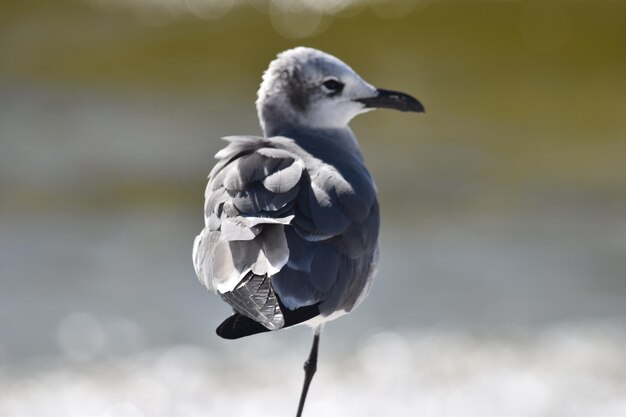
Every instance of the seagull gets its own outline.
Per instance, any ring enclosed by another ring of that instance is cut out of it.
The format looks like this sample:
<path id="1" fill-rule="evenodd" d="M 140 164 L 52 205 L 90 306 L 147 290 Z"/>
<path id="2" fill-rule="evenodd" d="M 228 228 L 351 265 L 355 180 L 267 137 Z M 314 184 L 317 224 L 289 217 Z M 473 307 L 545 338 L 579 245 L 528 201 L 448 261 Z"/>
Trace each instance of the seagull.
<path id="1" fill-rule="evenodd" d="M 217 162 L 209 174 L 204 206 L 204 228 L 195 239 L 193 249 L 194 268 L 201 283 L 231 306 L 234 312 L 218 326 L 215 333 L 224 339 L 234 339 L 302 324 L 314 327 L 314 339 L 308 359 L 304 365 L 305 377 L 296 416 L 301 416 L 310 383 L 316 371 L 320 334 L 324 323 L 350 312 L 358 306 L 368 294 L 375 276 L 379 256 L 378 241 L 380 220 L 376 185 L 367 168 L 356 138 L 348 124 L 355 115 L 381 108 L 412 112 L 424 112 L 424 107 L 418 100 L 407 94 L 373 87 L 341 60 L 318 49 L 297 47 L 278 54 L 264 73 L 256 105 L 263 136 L 231 136 L 223 138 L 229 143 L 215 155 Z"/>

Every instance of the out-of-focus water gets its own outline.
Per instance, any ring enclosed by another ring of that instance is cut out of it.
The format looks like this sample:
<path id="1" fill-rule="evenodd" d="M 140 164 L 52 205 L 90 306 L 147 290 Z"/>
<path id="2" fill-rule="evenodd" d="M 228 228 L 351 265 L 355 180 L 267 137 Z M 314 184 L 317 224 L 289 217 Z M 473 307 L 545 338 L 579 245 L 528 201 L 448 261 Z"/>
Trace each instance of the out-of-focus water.
<path id="1" fill-rule="evenodd" d="M 422 1 L 242 1 L 6 0 L 0 3 L 0 416 L 87 416 L 294 415 L 311 334 L 304 326 L 233 341 L 220 340 L 213 331 L 230 309 L 197 282 L 191 263 L 191 242 L 202 226 L 203 188 L 222 135 L 260 133 L 253 104 L 262 70 L 278 51 L 301 44 L 321 48 L 342 58 L 373 85 L 410 92 L 426 104 L 426 115 L 377 112 L 358 117 L 352 124 L 379 188 L 383 220 L 380 274 L 368 299 L 352 314 L 329 324 L 322 335 L 320 363 L 304 413 L 323 416 L 440 415 L 626 415 L 626 155 L 624 23 L 626 8 L 622 2 L 539 1 L 491 2 Z"/>
<path id="2" fill-rule="evenodd" d="M 337 343 L 322 339 L 322 355 L 306 408 L 307 415 L 349 416 L 462 415 L 587 415 L 620 416 L 625 412 L 626 367 L 623 357 L 626 329 L 621 326 L 589 322 L 585 324 L 552 326 L 531 331 L 521 329 L 480 333 L 434 328 L 417 330 L 404 328 L 372 332 L 363 335 L 348 349 L 333 349 Z M 282 337 L 263 335 L 252 341 L 223 344 L 211 347 L 186 344 L 150 349 L 122 357 L 101 356 L 93 360 L 40 360 L 19 371 L 2 369 L 0 411 L 1 415 L 130 416 L 246 415 L 265 416 L 294 415 L 300 388 L 303 349 L 294 349 L 294 344 Z"/>
<path id="3" fill-rule="evenodd" d="M 288 415 L 294 412 L 311 333 L 302 327 L 232 342 L 218 339 L 212 331 L 228 313 L 226 305 L 206 292 L 196 280 L 191 264 L 191 243 L 202 224 L 202 188 L 223 126 L 207 126 L 201 106 L 192 110 L 144 99 L 62 94 L 10 88 L 15 100 L 2 102 L 1 123 L 3 135 L 14 140 L 3 143 L 2 162 L 4 203 L 0 213 L 0 415 L 112 415 Z M 368 300 L 353 314 L 328 325 L 323 337 L 319 372 L 313 384 L 307 411 L 310 415 L 561 415 L 623 415 L 626 411 L 626 362 L 622 353 L 626 335 L 626 281 L 624 200 L 617 196 L 523 190 L 525 204 L 511 209 L 501 202 L 489 206 L 493 186 L 473 177 L 456 176 L 455 169 L 474 169 L 484 159 L 463 147 L 446 152 L 424 143 L 423 153 L 459 160 L 447 183 L 416 182 L 429 203 L 392 188 L 383 201 L 382 257 L 379 277 Z M 393 164 L 376 153 L 407 158 L 401 149 L 370 142 L 363 131 L 366 155 L 383 174 L 378 183 L 389 188 L 406 172 L 393 170 Z M 254 112 L 242 115 L 239 132 L 255 132 Z M 233 123 L 229 110 L 238 104 L 224 103 L 225 124 Z"/>

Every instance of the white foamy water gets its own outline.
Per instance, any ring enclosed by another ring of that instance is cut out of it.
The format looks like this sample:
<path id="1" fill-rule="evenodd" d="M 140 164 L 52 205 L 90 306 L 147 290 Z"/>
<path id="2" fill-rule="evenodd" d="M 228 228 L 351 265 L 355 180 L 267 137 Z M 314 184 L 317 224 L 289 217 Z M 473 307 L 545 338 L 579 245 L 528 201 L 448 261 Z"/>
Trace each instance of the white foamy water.
<path id="1" fill-rule="evenodd" d="M 397 329 L 373 333 L 355 342 L 323 339 L 320 362 L 305 412 L 308 416 L 505 415 L 545 416 L 550 415 L 589 415 L 618 416 L 626 414 L 626 327 L 614 324 L 597 322 L 575 325 L 554 325 L 533 331 L 509 328 L 489 333 L 436 328 L 422 331 Z M 73 357 L 51 357 L 31 365 L 32 372 L 5 367 L 0 374 L 0 416 L 186 416 L 197 415 L 220 416 L 286 416 L 294 414 L 302 377 L 301 365 L 306 354 L 301 343 L 297 349 L 279 338 L 264 335 L 215 347 L 196 345 L 174 345 L 126 356 L 110 357 L 100 356 L 84 362 Z"/>

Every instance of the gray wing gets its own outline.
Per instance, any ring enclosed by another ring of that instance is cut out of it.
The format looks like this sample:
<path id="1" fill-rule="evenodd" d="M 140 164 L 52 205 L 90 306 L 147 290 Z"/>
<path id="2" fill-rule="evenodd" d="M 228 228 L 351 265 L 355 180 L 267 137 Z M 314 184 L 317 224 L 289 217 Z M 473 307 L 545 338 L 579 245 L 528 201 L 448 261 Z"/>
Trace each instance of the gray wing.
<path id="1" fill-rule="evenodd" d="M 210 175 L 205 198 L 205 227 L 194 243 L 194 265 L 199 278 L 209 289 L 217 292 L 237 311 L 273 330 L 284 326 L 284 319 L 281 304 L 290 310 L 319 303 L 329 306 L 326 310 L 334 310 L 341 306 L 351 308 L 365 287 L 371 271 L 378 231 L 378 208 L 372 190 L 371 197 L 357 194 L 353 187 L 336 168 L 316 159 L 287 138 L 238 137 L 227 138 L 230 144 L 216 155 L 219 160 Z M 365 229 L 375 231 L 363 233 Z"/>
<path id="2" fill-rule="evenodd" d="M 196 239 L 194 246 L 194 265 L 199 278 L 209 289 L 217 292 L 237 311 L 273 330 L 284 326 L 284 319 L 270 279 L 287 263 L 289 254 L 284 228 L 293 218 L 293 207 L 299 190 L 303 167 L 302 161 L 288 152 L 270 147 L 265 139 L 253 137 L 230 137 L 230 144 L 215 156 L 220 159 L 210 174 L 205 196 L 205 228 Z"/>

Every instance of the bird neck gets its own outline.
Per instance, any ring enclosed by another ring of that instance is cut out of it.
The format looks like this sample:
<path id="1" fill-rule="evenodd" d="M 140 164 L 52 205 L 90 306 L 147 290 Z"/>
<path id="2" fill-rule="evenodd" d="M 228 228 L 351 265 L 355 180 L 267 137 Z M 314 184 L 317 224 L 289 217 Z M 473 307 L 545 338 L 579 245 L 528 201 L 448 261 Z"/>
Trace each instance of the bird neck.
<path id="1" fill-rule="evenodd" d="M 265 137 L 270 137 L 280 135 L 285 135 L 285 132 L 318 132 L 318 134 L 328 132 L 344 137 L 351 138 L 350 142 L 354 142 L 354 136 L 347 124 L 351 117 L 332 117 L 336 114 L 321 114 L 308 104 L 302 103 L 298 106 L 294 107 L 295 103 L 288 100 L 284 95 L 276 94 L 272 94 L 259 95 L 257 102 L 257 111 L 261 126 Z"/>
<path id="2" fill-rule="evenodd" d="M 355 136 L 352 131 L 348 126 L 341 128 L 313 128 L 308 126 L 296 125 L 286 126 L 267 132 L 266 137 L 281 136 L 289 138 L 295 141 L 299 146 L 312 155 L 327 162 L 337 160 L 344 158 L 348 158 L 356 163 L 363 162 L 363 157 L 359 146 Z"/>

